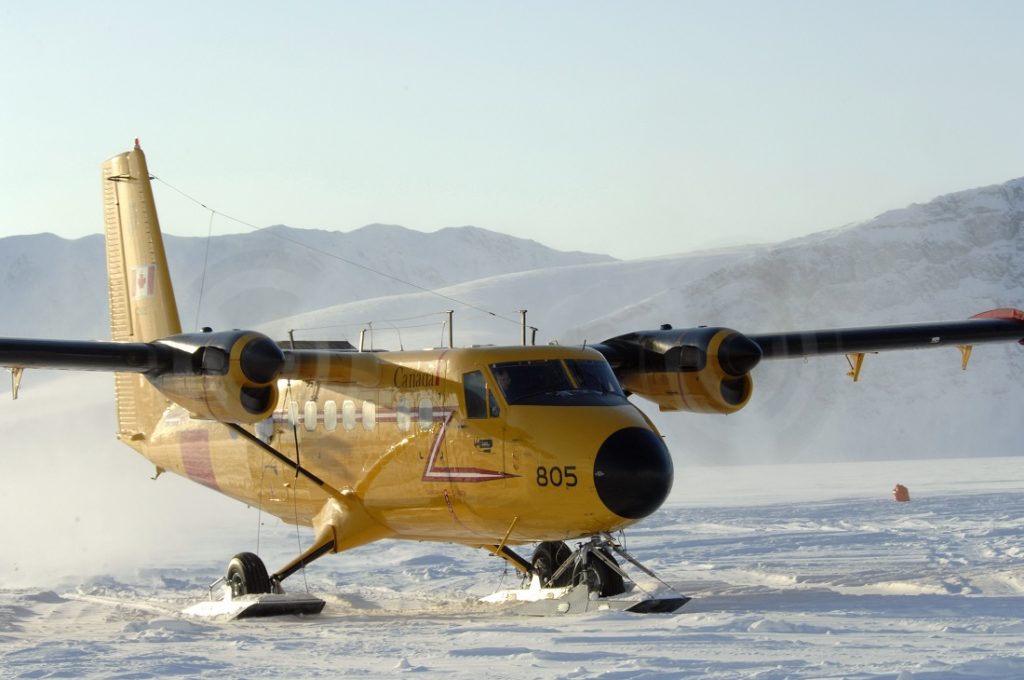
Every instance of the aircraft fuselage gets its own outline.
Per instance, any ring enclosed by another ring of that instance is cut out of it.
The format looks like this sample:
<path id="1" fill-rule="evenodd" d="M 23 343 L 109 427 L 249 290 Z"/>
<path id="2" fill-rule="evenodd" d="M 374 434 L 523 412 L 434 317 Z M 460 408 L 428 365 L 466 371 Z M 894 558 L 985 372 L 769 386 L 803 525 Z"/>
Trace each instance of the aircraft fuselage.
<path id="1" fill-rule="evenodd" d="M 562 540 L 618 530 L 657 510 L 671 487 L 672 462 L 652 423 L 626 399 L 604 357 L 592 349 L 549 347 L 497 347 L 373 353 L 376 368 L 347 383 L 280 381 L 278 402 L 272 418 L 250 428 L 265 442 L 337 490 L 358 501 L 380 531 L 362 532 L 366 541 L 386 536 L 476 544 L 485 542 L 517 544 L 545 540 Z M 294 523 L 315 526 L 328 494 L 222 423 L 191 418 L 182 406 L 170 405 L 143 451 L 155 464 Z"/>

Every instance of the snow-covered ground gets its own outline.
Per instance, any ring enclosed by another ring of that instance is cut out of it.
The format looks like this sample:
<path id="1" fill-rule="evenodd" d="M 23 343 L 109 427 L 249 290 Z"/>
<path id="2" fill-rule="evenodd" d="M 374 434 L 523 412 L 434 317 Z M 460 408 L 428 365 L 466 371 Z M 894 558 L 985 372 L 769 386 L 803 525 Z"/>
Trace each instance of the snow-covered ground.
<path id="1" fill-rule="evenodd" d="M 167 555 L 152 547 L 151 564 L 116 578 L 107 572 L 0 591 L 0 675 L 7 677 L 310 677 L 393 677 L 402 673 L 464 678 L 1024 678 L 1024 458 L 978 458 L 957 460 L 682 468 L 670 504 L 626 535 L 628 549 L 693 601 L 674 615 L 607 613 L 529 619 L 477 601 L 477 597 L 519 582 L 495 557 L 454 546 L 388 541 L 324 559 L 286 583 L 292 591 L 308 588 L 328 601 L 322 616 L 220 623 L 184 618 L 180 610 L 202 598 L 232 549 L 255 543 L 256 513 L 244 526 L 206 531 L 196 545 Z M 267 519 L 259 535 L 263 556 L 275 566 L 296 550 L 296 530 Z M 889 492 L 897 481 L 910 487 L 911 503 L 894 503 Z M 38 535 L 38 542 L 60 541 L 60 536 Z"/>

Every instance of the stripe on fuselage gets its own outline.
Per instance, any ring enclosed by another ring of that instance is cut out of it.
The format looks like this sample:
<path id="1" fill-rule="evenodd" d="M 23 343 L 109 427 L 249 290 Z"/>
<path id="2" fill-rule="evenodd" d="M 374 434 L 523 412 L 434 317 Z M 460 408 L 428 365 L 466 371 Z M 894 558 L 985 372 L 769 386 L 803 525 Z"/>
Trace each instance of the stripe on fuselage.
<path id="1" fill-rule="evenodd" d="M 210 488 L 219 491 L 219 486 L 216 481 L 213 468 L 209 438 L 209 432 L 205 430 L 193 430 L 181 432 L 181 443 L 182 459 L 185 473 L 189 478 Z"/>

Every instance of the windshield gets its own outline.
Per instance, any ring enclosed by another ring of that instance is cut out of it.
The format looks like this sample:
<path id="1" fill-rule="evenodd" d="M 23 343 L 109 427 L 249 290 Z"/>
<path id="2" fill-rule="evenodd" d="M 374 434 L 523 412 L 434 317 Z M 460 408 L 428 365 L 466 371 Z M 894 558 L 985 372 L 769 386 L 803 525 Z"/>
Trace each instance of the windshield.
<path id="1" fill-rule="evenodd" d="M 624 397 L 621 387 L 610 367 L 605 361 L 597 360 L 567 360 L 566 363 L 579 389 L 619 395 Z"/>
<path id="2" fill-rule="evenodd" d="M 617 380 L 607 363 L 601 360 L 554 360 L 545 360 L 508 362 L 491 364 L 490 369 L 508 405 L 616 405 L 625 403 L 625 397 Z"/>

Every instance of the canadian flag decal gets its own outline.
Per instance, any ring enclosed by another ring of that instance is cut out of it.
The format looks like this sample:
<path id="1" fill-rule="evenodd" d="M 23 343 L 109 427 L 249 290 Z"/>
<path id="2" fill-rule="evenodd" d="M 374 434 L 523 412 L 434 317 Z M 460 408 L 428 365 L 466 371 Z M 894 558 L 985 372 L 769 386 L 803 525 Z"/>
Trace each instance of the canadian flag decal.
<path id="1" fill-rule="evenodd" d="M 155 264 L 138 266 L 134 268 L 134 274 L 132 278 L 132 283 L 134 290 L 133 298 L 138 299 L 152 297 L 155 291 Z"/>

